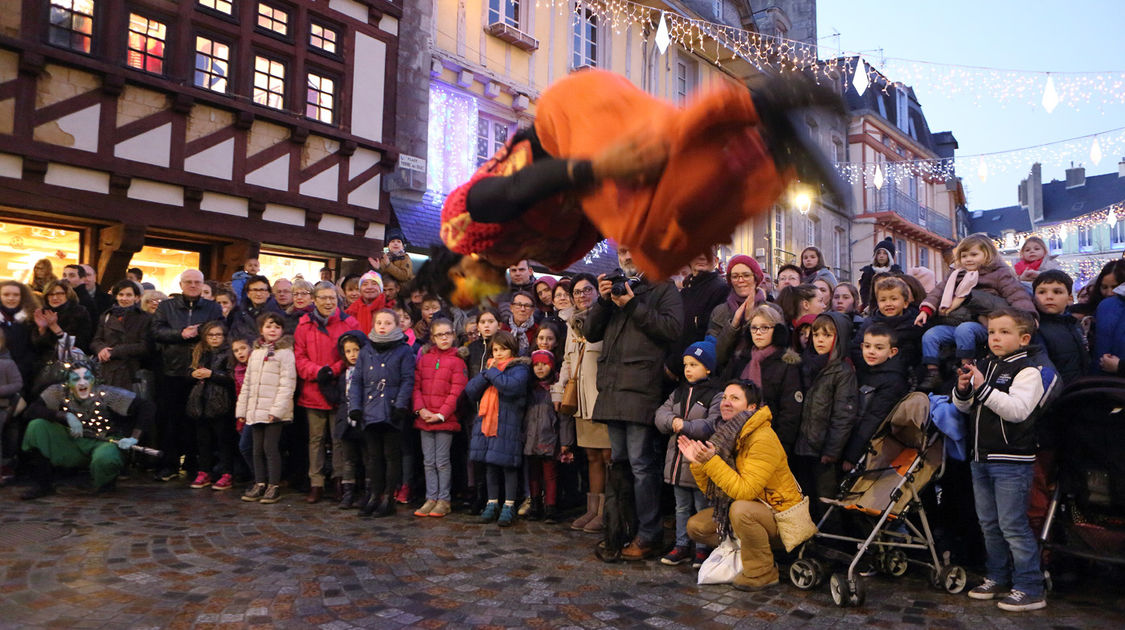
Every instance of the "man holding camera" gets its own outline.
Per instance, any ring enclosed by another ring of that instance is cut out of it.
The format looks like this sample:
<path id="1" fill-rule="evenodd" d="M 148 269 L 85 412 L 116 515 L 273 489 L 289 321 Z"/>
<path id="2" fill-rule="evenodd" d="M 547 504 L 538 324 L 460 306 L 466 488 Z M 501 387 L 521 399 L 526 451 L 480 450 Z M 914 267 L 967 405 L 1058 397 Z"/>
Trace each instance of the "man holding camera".
<path id="1" fill-rule="evenodd" d="M 583 332 L 589 342 L 605 342 L 598 363 L 598 397 L 592 417 L 608 424 L 613 460 L 606 499 L 606 514 L 628 515 L 636 505 L 636 535 L 622 550 L 623 541 L 614 539 L 621 533 L 607 524 L 605 544 L 600 553 L 603 560 L 627 559 L 638 560 L 653 557 L 661 552 L 662 526 L 659 507 L 661 484 L 662 449 L 656 444 L 657 434 L 654 424 L 654 412 L 660 404 L 665 350 L 680 337 L 683 326 L 683 307 L 679 293 L 671 282 L 650 283 L 640 274 L 628 248 L 618 245 L 620 273 L 599 276 L 599 299 L 591 307 Z M 632 471 L 632 485 L 621 482 Z M 631 529 L 630 518 L 625 517 L 624 529 Z"/>

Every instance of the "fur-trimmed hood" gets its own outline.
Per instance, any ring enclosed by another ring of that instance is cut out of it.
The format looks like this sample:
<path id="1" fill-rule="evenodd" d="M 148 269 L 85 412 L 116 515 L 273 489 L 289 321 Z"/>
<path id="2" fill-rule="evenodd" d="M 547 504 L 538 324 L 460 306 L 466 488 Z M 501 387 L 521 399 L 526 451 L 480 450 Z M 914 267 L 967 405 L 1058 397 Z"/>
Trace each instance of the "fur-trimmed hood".
<path id="1" fill-rule="evenodd" d="M 284 335 L 274 344 L 276 349 L 292 349 L 294 346 L 294 338 L 290 335 Z M 253 348 L 255 349 L 263 347 L 261 338 L 260 337 L 254 341 Z"/>

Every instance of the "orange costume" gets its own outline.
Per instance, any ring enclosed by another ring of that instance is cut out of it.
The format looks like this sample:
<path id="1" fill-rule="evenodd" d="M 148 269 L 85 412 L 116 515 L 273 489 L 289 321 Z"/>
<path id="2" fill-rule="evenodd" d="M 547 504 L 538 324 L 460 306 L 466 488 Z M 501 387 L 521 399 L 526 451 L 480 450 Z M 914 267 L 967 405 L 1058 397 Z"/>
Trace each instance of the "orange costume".
<path id="1" fill-rule="evenodd" d="M 653 182 L 634 186 L 607 179 L 586 190 L 569 190 L 541 200 L 517 218 L 499 223 L 474 222 L 468 210 L 469 189 L 485 178 L 511 175 L 533 162 L 531 142 L 515 137 L 447 198 L 442 213 L 441 237 L 456 254 L 476 255 L 502 268 L 527 257 L 560 271 L 588 253 L 604 236 L 629 247 L 640 269 L 655 278 L 667 277 L 714 244 L 728 242 L 736 227 L 775 203 L 793 175 L 779 172 L 760 132 L 761 122 L 748 89 L 723 81 L 681 109 L 647 94 L 619 75 L 599 70 L 580 70 L 553 84 L 540 97 L 534 129 L 542 149 L 553 158 L 592 159 L 623 139 L 657 136 L 667 144 L 668 158 L 660 178 Z"/>

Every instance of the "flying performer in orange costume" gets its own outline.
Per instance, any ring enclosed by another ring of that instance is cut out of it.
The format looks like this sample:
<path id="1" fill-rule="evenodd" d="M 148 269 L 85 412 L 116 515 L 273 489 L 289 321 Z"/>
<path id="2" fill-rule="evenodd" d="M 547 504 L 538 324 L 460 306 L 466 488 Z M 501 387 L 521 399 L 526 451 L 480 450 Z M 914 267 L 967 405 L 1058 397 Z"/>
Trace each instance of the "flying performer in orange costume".
<path id="1" fill-rule="evenodd" d="M 789 111 L 816 106 L 843 111 L 839 96 L 795 74 L 787 78 L 765 78 L 748 88 L 724 81 L 681 108 L 645 93 L 619 74 L 586 68 L 557 81 L 540 95 L 534 125 L 516 133 L 470 180 L 449 193 L 442 210 L 441 237 L 449 251 L 436 251 L 419 279 L 464 308 L 505 290 L 504 269 L 526 258 L 556 270 L 566 269 L 607 237 L 629 247 L 640 269 L 655 279 L 672 275 L 696 255 L 729 240 L 736 227 L 775 203 L 793 180 L 826 184 L 829 193 L 844 198 L 834 170 L 811 141 L 802 137 L 788 118 Z"/>

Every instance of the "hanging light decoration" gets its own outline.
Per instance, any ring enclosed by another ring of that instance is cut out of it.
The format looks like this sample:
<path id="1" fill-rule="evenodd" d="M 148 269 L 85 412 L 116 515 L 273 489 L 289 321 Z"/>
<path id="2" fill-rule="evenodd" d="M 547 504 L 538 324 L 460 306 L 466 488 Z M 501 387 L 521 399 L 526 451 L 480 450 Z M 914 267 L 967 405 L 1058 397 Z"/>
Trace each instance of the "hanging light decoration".
<path id="1" fill-rule="evenodd" d="M 1111 229 L 1114 228 L 1118 221 L 1115 210 L 1112 207 L 1107 214 L 1106 222 Z"/>
<path id="2" fill-rule="evenodd" d="M 660 19 L 655 38 L 655 42 L 660 53 L 664 54 L 671 42 L 668 26 L 664 12 L 661 12 Z"/>
<path id="3" fill-rule="evenodd" d="M 978 171 L 978 176 L 982 182 L 986 182 L 989 173 L 987 161 L 981 160 L 979 164 Z"/>
<path id="4" fill-rule="evenodd" d="M 1042 105 L 1048 113 L 1052 113 L 1059 103 L 1059 97 L 1055 87 L 1053 78 L 1048 73 L 1042 99 Z"/>
<path id="5" fill-rule="evenodd" d="M 870 83 L 867 73 L 867 68 L 866 64 L 860 56 L 857 61 L 853 78 L 852 83 L 857 93 L 861 96 L 864 94 Z"/>
<path id="6" fill-rule="evenodd" d="M 873 178 L 873 184 L 877 190 L 881 190 L 882 186 L 884 182 L 884 176 L 880 165 L 876 165 Z"/>
<path id="7" fill-rule="evenodd" d="M 1101 160 L 1103 156 L 1101 148 L 1099 143 L 1097 137 L 1095 137 L 1090 150 L 1090 158 L 1094 165 L 1097 165 Z"/>

